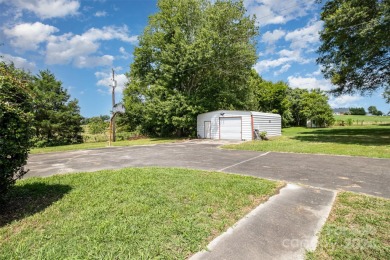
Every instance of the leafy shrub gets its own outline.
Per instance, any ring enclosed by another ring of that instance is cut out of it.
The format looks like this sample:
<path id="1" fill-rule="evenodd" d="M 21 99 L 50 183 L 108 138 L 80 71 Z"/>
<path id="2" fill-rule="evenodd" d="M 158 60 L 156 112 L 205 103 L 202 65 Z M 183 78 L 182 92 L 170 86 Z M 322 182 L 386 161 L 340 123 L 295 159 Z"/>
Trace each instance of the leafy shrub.
<path id="1" fill-rule="evenodd" d="M 30 80 L 29 74 L 17 69 L 12 65 L 8 65 L 4 63 L 0 63 L 0 202 L 4 199 L 7 192 L 17 179 L 21 178 L 26 172 L 23 167 L 26 163 L 31 145 L 32 128 L 31 123 L 33 117 L 31 113 L 32 109 L 31 100 L 30 96 L 28 95 Z"/>
<path id="2" fill-rule="evenodd" d="M 352 126 L 353 122 L 353 119 L 351 118 L 347 118 L 347 124 L 348 126 Z"/>
<path id="3" fill-rule="evenodd" d="M 267 133 L 266 131 L 262 131 L 259 136 L 260 136 L 261 140 L 268 140 Z"/>

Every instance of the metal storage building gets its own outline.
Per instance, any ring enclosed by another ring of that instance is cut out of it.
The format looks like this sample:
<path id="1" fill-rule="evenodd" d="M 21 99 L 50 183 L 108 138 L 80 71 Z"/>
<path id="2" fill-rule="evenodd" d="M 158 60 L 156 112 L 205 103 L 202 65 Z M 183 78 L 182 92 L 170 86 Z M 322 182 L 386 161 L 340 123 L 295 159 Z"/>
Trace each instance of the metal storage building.
<path id="1" fill-rule="evenodd" d="M 261 132 L 266 131 L 268 136 L 281 136 L 281 116 L 277 114 L 251 111 L 239 111 L 219 110 L 197 115 L 197 135 L 199 138 L 214 139 L 239 140 L 254 140 L 254 130 L 257 129 Z"/>

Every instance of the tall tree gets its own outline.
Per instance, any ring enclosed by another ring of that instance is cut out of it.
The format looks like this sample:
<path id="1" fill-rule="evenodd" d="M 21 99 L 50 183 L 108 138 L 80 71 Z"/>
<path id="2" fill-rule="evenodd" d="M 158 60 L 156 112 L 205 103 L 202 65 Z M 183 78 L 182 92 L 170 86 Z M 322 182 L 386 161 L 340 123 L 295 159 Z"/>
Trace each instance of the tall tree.
<path id="1" fill-rule="evenodd" d="M 17 69 L 11 64 L 11 65 L 0 62 L 0 203 L 9 189 L 15 182 L 15 180 L 22 177 L 26 172 L 23 167 L 26 163 L 29 149 L 31 145 L 30 139 L 32 135 L 32 127 L 31 123 L 32 119 L 31 75 L 21 70 Z"/>
<path id="2" fill-rule="evenodd" d="M 82 118 L 80 114 L 80 110 L 77 99 L 69 100 L 70 96 L 62 86 L 62 83 L 56 79 L 54 75 L 49 71 L 40 71 L 38 75 L 34 77 L 33 87 L 36 97 L 34 100 L 34 119 L 35 137 L 34 141 L 36 146 L 48 146 L 68 144 L 81 142 L 82 140 L 81 134 L 82 130 L 81 124 Z"/>
<path id="3" fill-rule="evenodd" d="M 130 123 L 142 125 L 144 131 L 154 134 L 166 135 L 173 134 L 190 134 L 195 131 L 197 114 L 207 111 L 222 109 L 244 109 L 250 96 L 249 88 L 247 82 L 253 66 L 256 60 L 256 54 L 254 36 L 258 35 L 254 19 L 246 16 L 243 1 L 223 0 L 212 1 L 202 0 L 158 0 L 159 12 L 150 17 L 148 25 L 139 40 L 139 44 L 134 53 L 134 61 L 128 74 L 129 84 L 124 93 L 124 101 Z"/>
<path id="4" fill-rule="evenodd" d="M 317 126 L 324 127 L 333 125 L 334 121 L 333 112 L 328 102 L 328 98 L 325 93 L 318 89 L 313 90 L 302 94 L 302 108 L 301 112 L 304 117 L 308 120 L 315 121 Z"/>
<path id="5" fill-rule="evenodd" d="M 291 125 L 296 126 L 306 126 L 306 122 L 307 118 L 305 116 L 302 112 L 304 108 L 303 95 L 309 92 L 308 90 L 304 89 L 294 88 L 296 89 L 289 88 L 288 91 L 288 97 L 290 105 L 290 111 L 292 116 L 292 120 Z"/>
<path id="6" fill-rule="evenodd" d="M 319 56 L 317 62 L 323 66 L 323 70 L 324 76 L 333 82 L 338 87 L 331 91 L 335 94 L 353 93 L 357 92 L 363 94 L 367 92 L 370 93 L 375 90 L 382 87 L 388 90 L 390 83 L 390 0 L 327 0 L 322 9 L 321 18 L 324 22 L 324 28 L 320 33 L 320 37 L 322 44 L 318 50 Z"/>

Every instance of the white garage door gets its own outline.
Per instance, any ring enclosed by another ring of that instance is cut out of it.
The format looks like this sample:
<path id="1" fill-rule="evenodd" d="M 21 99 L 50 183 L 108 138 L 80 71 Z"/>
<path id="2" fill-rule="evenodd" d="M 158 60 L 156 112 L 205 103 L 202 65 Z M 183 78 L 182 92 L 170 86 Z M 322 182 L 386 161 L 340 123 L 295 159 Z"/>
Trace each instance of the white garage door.
<path id="1" fill-rule="evenodd" d="M 239 117 L 235 117 L 233 118 L 220 118 L 220 139 L 240 140 L 241 140 L 241 118 Z"/>

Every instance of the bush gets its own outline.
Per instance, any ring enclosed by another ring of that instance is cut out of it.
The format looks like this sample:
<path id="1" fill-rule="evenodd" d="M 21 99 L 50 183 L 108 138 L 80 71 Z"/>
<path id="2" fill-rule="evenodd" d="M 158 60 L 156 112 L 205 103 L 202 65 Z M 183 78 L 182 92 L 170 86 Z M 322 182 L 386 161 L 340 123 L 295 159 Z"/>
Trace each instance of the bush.
<path id="1" fill-rule="evenodd" d="M 31 113 L 32 109 L 30 96 L 27 93 L 30 88 L 29 75 L 24 72 L 4 63 L 0 63 L 0 202 L 4 199 L 7 192 L 17 179 L 21 178 L 26 172 L 23 166 L 25 165 L 28 157 L 28 153 L 31 146 L 31 138 L 32 134 L 31 122 L 33 117 Z"/>

